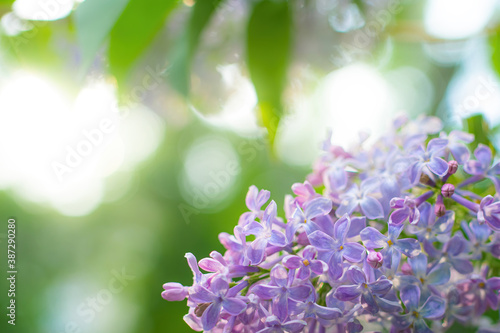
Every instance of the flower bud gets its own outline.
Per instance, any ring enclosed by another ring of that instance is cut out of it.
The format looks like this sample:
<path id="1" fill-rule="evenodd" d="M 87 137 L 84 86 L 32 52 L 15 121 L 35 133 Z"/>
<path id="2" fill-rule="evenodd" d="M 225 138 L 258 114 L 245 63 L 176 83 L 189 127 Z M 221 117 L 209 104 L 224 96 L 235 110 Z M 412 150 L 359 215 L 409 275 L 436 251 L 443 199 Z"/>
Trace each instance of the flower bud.
<path id="1" fill-rule="evenodd" d="M 451 197 L 454 193 L 455 192 L 455 188 L 453 184 L 452 184 L 447 183 L 442 186 L 441 191 L 442 195 L 447 198 Z"/>
<path id="2" fill-rule="evenodd" d="M 446 211 L 446 208 L 444 204 L 436 202 L 435 207 L 435 214 L 437 217 L 441 217 L 445 215 Z"/>
<path id="3" fill-rule="evenodd" d="M 368 264 L 373 268 L 376 269 L 381 267 L 383 263 L 383 257 L 381 253 L 372 251 L 374 252 L 369 252 L 367 259 Z"/>
<path id="4" fill-rule="evenodd" d="M 183 286 L 179 283 L 171 282 L 163 284 L 163 288 L 166 289 L 161 293 L 162 297 L 168 301 L 181 301 L 185 299 L 187 297 L 188 293 L 188 288 Z"/>
<path id="5" fill-rule="evenodd" d="M 458 162 L 454 160 L 452 160 L 448 162 L 449 167 L 448 172 L 449 175 L 452 175 L 456 173 L 458 168 Z"/>

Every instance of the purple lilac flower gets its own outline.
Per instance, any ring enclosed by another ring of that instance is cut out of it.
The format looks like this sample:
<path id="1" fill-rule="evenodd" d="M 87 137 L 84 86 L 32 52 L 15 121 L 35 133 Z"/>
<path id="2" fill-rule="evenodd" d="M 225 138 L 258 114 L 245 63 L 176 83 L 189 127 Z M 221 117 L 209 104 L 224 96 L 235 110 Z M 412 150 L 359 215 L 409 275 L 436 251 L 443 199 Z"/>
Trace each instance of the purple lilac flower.
<path id="1" fill-rule="evenodd" d="M 482 199 L 479 205 L 479 208 L 477 212 L 477 219 L 479 223 L 487 223 L 492 229 L 496 231 L 500 231 L 500 201 L 496 201 L 490 194 Z"/>
<path id="2" fill-rule="evenodd" d="M 238 225 L 243 227 L 257 218 L 262 218 L 263 212 L 261 208 L 268 201 L 270 197 L 270 192 L 266 190 L 258 190 L 257 186 L 251 185 L 247 193 L 245 201 L 247 206 L 250 211 L 242 214 L 239 220 Z"/>
<path id="3" fill-rule="evenodd" d="M 215 278 L 210 285 L 210 290 L 200 285 L 195 286 L 194 293 L 190 294 L 190 298 L 194 301 L 203 306 L 203 313 L 201 316 L 201 320 L 204 330 L 210 330 L 216 326 L 222 309 L 231 315 L 235 316 L 243 312 L 246 308 L 246 302 L 239 297 L 231 297 L 230 294 L 229 284 L 223 278 Z"/>
<path id="4" fill-rule="evenodd" d="M 422 306 L 419 306 L 421 297 L 420 296 L 420 288 L 415 285 L 407 285 L 401 289 L 400 296 L 406 308 L 407 313 L 403 315 L 396 315 L 394 318 L 394 325 L 399 329 L 404 330 L 411 326 L 412 326 L 415 333 L 432 333 L 432 332 L 427 325 L 424 319 L 438 319 L 444 315 L 446 307 L 444 299 L 441 298 L 435 295 L 430 296 L 423 304 Z"/>
<path id="5" fill-rule="evenodd" d="M 334 280 L 338 279 L 343 273 L 342 263 L 344 258 L 345 259 L 350 262 L 358 262 L 362 261 L 366 251 L 364 247 L 360 244 L 352 242 L 346 242 L 346 238 L 350 225 L 350 217 L 346 214 L 335 223 L 333 237 L 331 237 L 325 233 L 319 230 L 315 231 L 308 236 L 310 243 L 319 250 L 322 255 L 323 260 L 328 263 L 328 275 Z"/>
<path id="6" fill-rule="evenodd" d="M 457 233 L 447 242 L 446 242 L 441 250 L 436 249 L 432 243 L 428 241 L 424 241 L 423 245 L 425 250 L 430 257 L 438 259 L 444 258 L 447 262 L 451 264 L 454 269 L 458 272 L 462 274 L 467 274 L 473 272 L 473 266 L 470 261 L 469 250 L 469 244 L 462 235 Z"/>
<path id="7" fill-rule="evenodd" d="M 311 293 L 313 289 L 308 285 L 304 284 L 295 286 L 292 286 L 293 280 L 293 275 L 288 274 L 287 270 L 281 265 L 276 265 L 271 272 L 271 277 L 272 285 L 268 285 L 260 284 L 255 286 L 251 291 L 256 295 L 262 299 L 273 299 L 273 313 L 283 322 L 289 315 L 288 309 L 289 299 L 299 301 L 305 301 Z"/>
<path id="8" fill-rule="evenodd" d="M 375 314 L 379 312 L 379 307 L 373 295 L 382 296 L 388 293 L 392 286 L 392 282 L 390 281 L 384 276 L 373 282 L 369 283 L 363 271 L 359 268 L 355 266 L 351 266 L 346 272 L 347 280 L 353 284 L 349 285 L 343 285 L 338 287 L 334 293 L 335 297 L 341 301 L 351 301 L 361 296 L 361 303 L 365 310 L 372 314 Z"/>
<path id="9" fill-rule="evenodd" d="M 441 133 L 440 138 L 443 139 L 447 139 L 446 152 L 451 154 L 460 165 L 468 161 L 470 156 L 470 152 L 465 143 L 469 144 L 474 141 L 474 135 L 469 133 L 453 130 L 447 136 L 445 133 Z"/>
<path id="10" fill-rule="evenodd" d="M 487 243 L 492 232 L 491 228 L 490 228 L 485 224 L 480 224 L 477 220 L 473 220 L 468 224 L 464 221 L 462 221 L 461 226 L 467 237 L 469 241 L 472 253 L 471 257 L 477 260 L 481 259 L 482 253 L 485 252 L 491 252 L 491 248 L 494 243 Z"/>
<path id="11" fill-rule="evenodd" d="M 285 236 L 282 232 L 272 229 L 273 222 L 276 218 L 277 214 L 277 208 L 275 202 L 272 200 L 266 209 L 263 215 L 262 222 L 264 223 L 259 223 L 255 221 L 252 222 L 247 225 L 244 230 L 246 234 L 251 234 L 256 236 L 256 238 L 250 245 L 247 252 L 250 261 L 254 266 L 260 263 L 264 260 L 265 250 L 268 244 L 274 245 L 280 247 L 284 247 L 286 244 Z"/>
<path id="12" fill-rule="evenodd" d="M 398 239 L 403 229 L 404 225 L 389 225 L 388 230 L 388 236 L 383 235 L 376 229 L 372 227 L 368 227 L 363 230 L 360 235 L 363 242 L 367 249 L 373 250 L 374 249 L 383 248 L 381 252 L 384 256 L 384 260 L 385 266 L 389 268 L 394 267 L 395 270 L 399 265 L 401 258 L 401 254 L 404 254 L 409 257 L 417 256 L 420 251 L 420 246 L 417 240 L 409 238 L 405 239 Z"/>
<path id="13" fill-rule="evenodd" d="M 500 191 L 500 162 L 491 167 L 492 159 L 492 152 L 490 148 L 480 143 L 473 153 L 477 160 L 470 160 L 465 163 L 464 167 L 464 171 L 471 175 L 473 175 L 472 180 L 475 181 L 485 177 L 491 180 L 494 184 L 497 191 Z M 468 179 L 465 184 L 460 184 L 463 186 L 472 182 Z"/>
<path id="14" fill-rule="evenodd" d="M 302 257 L 295 255 L 289 255 L 283 258 L 282 262 L 285 267 L 289 269 L 298 269 L 296 278 L 303 280 L 309 279 L 311 272 L 317 275 L 321 275 L 325 271 L 328 269 L 325 263 L 319 260 L 315 260 L 317 254 L 317 250 L 312 246 L 306 246 L 302 253 Z"/>
<path id="15" fill-rule="evenodd" d="M 422 296 L 426 299 L 429 295 L 429 290 L 437 294 L 436 286 L 444 285 L 446 283 L 450 280 L 450 263 L 440 263 L 432 267 L 428 267 L 428 260 L 426 255 L 422 253 L 412 258 L 408 258 L 408 262 L 411 268 L 412 275 L 401 275 L 399 278 L 400 288 L 411 284 L 418 285 L 422 292 Z"/>
<path id="16" fill-rule="evenodd" d="M 449 238 L 455 219 L 455 213 L 452 211 L 448 211 L 442 216 L 436 219 L 435 211 L 429 203 L 425 202 L 420 207 L 420 219 L 417 224 L 408 226 L 408 232 L 415 234 L 420 242 L 426 240 L 430 242 L 440 241 L 441 242 L 446 242 Z"/>
<path id="17" fill-rule="evenodd" d="M 289 222 L 286 227 L 286 234 L 289 241 L 293 239 L 294 234 L 302 227 L 306 231 L 307 235 L 316 230 L 320 229 L 313 219 L 319 218 L 319 217 L 327 215 L 332 209 L 332 203 L 329 199 L 322 197 L 316 198 L 307 203 L 304 211 L 297 205 L 292 217 L 292 221 Z"/>
<path id="18" fill-rule="evenodd" d="M 409 169 L 409 176 L 412 184 L 417 184 L 420 180 L 422 173 L 428 171 L 440 177 L 444 177 L 447 173 L 449 167 L 447 162 L 439 156 L 444 155 L 444 150 L 447 144 L 447 140 L 441 139 L 433 139 L 429 141 L 426 151 L 422 146 L 419 146 L 412 151 L 411 155 L 415 160 Z"/>
<path id="19" fill-rule="evenodd" d="M 467 279 L 457 284 L 457 289 L 462 293 L 462 300 L 465 305 L 473 306 L 477 315 L 481 315 L 486 311 L 488 307 L 494 310 L 498 310 L 499 303 L 498 290 L 500 290 L 500 277 L 492 277 L 487 279 L 489 268 L 485 266 L 482 270 L 480 275 L 474 275 Z"/>
<path id="20" fill-rule="evenodd" d="M 296 332 L 321 333 L 330 332 L 360 332 L 378 324 L 377 330 L 396 332 L 430 332 L 428 325 L 446 330 L 455 322 L 466 325 L 478 322 L 485 310 L 499 308 L 500 277 L 489 274 L 488 268 L 500 255 L 500 163 L 490 167 L 494 156 L 488 147 L 480 145 L 474 153 L 475 159 L 468 162 L 469 152 L 465 145 L 472 136 L 457 131 L 433 140 L 427 134 L 441 131 L 442 125 L 437 118 L 422 118 L 419 122 L 404 121 L 400 118 L 389 133 L 369 147 L 364 134 L 358 143 L 348 151 L 329 143 L 325 144 L 324 153 L 315 163 L 313 172 L 304 183 L 295 183 L 292 187 L 293 195 L 285 195 L 285 220 L 278 216 L 277 208 L 268 191 L 250 187 L 245 200 L 249 211 L 243 214 L 231 234 L 221 232 L 219 239 L 226 252 L 211 251 L 209 256 L 198 261 L 190 252 L 186 257 L 193 274 L 191 287 L 172 281 L 163 285 L 162 297 L 169 301 L 186 301 L 189 309 L 183 319 L 193 330 L 217 333 Z M 462 181 L 463 173 L 457 171 L 461 165 L 471 176 Z M 480 331 L 493 332 L 496 327 L 480 325 Z M 494 181 L 478 183 L 486 177 Z M 455 217 L 459 219 L 461 228 L 455 224 Z M 417 238 L 406 238 L 412 233 Z"/>
<path id="21" fill-rule="evenodd" d="M 350 214 L 354 211 L 359 208 L 363 214 L 370 219 L 382 218 L 384 216 L 382 204 L 370 194 L 377 190 L 378 185 L 379 184 L 372 179 L 362 181 L 360 188 L 357 184 L 352 184 L 340 197 L 341 200 L 340 205 L 336 210 L 336 216 L 340 217 L 346 214 Z"/>

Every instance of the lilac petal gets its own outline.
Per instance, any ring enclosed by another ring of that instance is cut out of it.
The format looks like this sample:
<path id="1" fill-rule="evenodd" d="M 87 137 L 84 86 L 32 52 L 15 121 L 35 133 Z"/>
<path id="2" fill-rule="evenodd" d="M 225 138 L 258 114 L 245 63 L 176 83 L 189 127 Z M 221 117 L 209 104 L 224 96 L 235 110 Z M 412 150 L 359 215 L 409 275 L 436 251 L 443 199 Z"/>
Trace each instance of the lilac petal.
<path id="1" fill-rule="evenodd" d="M 473 266 L 470 260 L 454 258 L 449 258 L 449 261 L 455 270 L 461 274 L 468 274 L 472 272 L 473 270 Z"/>
<path id="2" fill-rule="evenodd" d="M 431 140 L 430 140 L 427 146 L 427 150 L 430 154 L 434 154 L 438 153 L 444 149 L 448 144 L 448 140 L 446 139 L 436 138 Z"/>
<path id="3" fill-rule="evenodd" d="M 186 260 L 187 258 L 188 264 L 193 273 L 194 278 L 195 282 L 200 282 L 202 278 L 202 274 L 200 270 L 199 269 L 198 264 L 196 258 L 193 254 L 188 252 L 185 255 Z"/>
<path id="4" fill-rule="evenodd" d="M 168 283 L 165 283 L 163 286 L 164 290 L 161 294 L 164 299 L 168 301 L 181 301 L 185 299 L 188 295 L 188 293 L 187 288 L 178 283 L 172 282 Z"/>
<path id="5" fill-rule="evenodd" d="M 250 234 L 253 235 L 258 235 L 264 232 L 265 229 L 264 228 L 261 223 L 260 223 L 256 221 L 252 221 L 246 225 L 245 226 L 243 230 L 246 235 Z"/>
<path id="6" fill-rule="evenodd" d="M 424 304 L 419 312 L 421 316 L 427 319 L 437 319 L 442 316 L 443 316 L 446 308 L 445 300 L 435 295 L 431 295 Z"/>
<path id="7" fill-rule="evenodd" d="M 409 239 L 402 239 L 398 240 L 396 244 L 394 246 L 400 251 L 404 254 L 409 257 L 417 256 L 420 252 L 421 247 L 417 240 L 408 238 Z"/>
<path id="8" fill-rule="evenodd" d="M 289 255 L 283 258 L 282 263 L 286 268 L 291 269 L 296 269 L 301 267 L 302 265 L 302 260 L 300 257 L 293 255 Z"/>
<path id="9" fill-rule="evenodd" d="M 383 235 L 376 229 L 372 227 L 367 227 L 361 231 L 360 235 L 364 245 L 369 249 L 373 249 L 385 247 L 387 244 L 387 237 Z"/>
<path id="10" fill-rule="evenodd" d="M 332 201 L 329 199 L 323 197 L 319 197 L 314 199 L 307 203 L 307 206 L 305 210 L 305 215 L 306 215 L 308 219 L 314 218 L 318 216 L 322 216 L 327 214 L 331 211 L 332 207 Z"/>
<path id="11" fill-rule="evenodd" d="M 406 308 L 410 311 L 414 311 L 418 309 L 419 302 L 420 296 L 420 290 L 418 286 L 414 285 L 407 285 L 401 289 L 400 294 L 401 299 Z"/>
<path id="12" fill-rule="evenodd" d="M 482 164 L 478 161 L 474 160 L 468 160 L 464 166 L 464 171 L 469 174 L 472 175 L 482 175 L 486 171 Z"/>
<path id="13" fill-rule="evenodd" d="M 365 274 L 361 269 L 356 266 L 352 266 L 346 271 L 346 275 L 349 281 L 356 285 L 359 285 L 363 283 L 366 283 L 366 278 Z"/>
<path id="14" fill-rule="evenodd" d="M 225 294 L 229 288 L 229 284 L 228 283 L 225 279 L 218 276 L 214 279 L 212 281 L 210 287 L 211 291 L 215 294 Z"/>
<path id="15" fill-rule="evenodd" d="M 390 217 L 389 218 L 389 223 L 391 224 L 395 224 L 397 225 L 402 223 L 409 217 L 410 213 L 410 209 L 406 207 L 405 208 L 397 209 L 391 213 Z"/>
<path id="16" fill-rule="evenodd" d="M 206 271 L 211 272 L 219 272 L 224 270 L 224 266 L 218 261 L 210 258 L 205 258 L 199 261 L 199 267 Z"/>
<path id="17" fill-rule="evenodd" d="M 328 235 L 321 231 L 317 230 L 308 235 L 309 242 L 314 246 L 319 249 L 324 250 L 333 250 L 334 248 L 334 240 Z"/>
<path id="18" fill-rule="evenodd" d="M 336 216 L 340 218 L 342 216 L 346 214 L 351 214 L 358 205 L 358 200 L 355 196 L 346 195 L 342 197 L 342 200 L 339 207 L 337 208 L 335 212 Z"/>
<path id="19" fill-rule="evenodd" d="M 311 271 L 309 268 L 309 267 L 301 266 L 297 272 L 297 279 L 304 280 L 308 279 L 310 276 Z"/>
<path id="20" fill-rule="evenodd" d="M 348 215 L 344 214 L 340 219 L 335 222 L 334 227 L 334 235 L 335 239 L 343 243 L 350 228 L 350 219 Z"/>
<path id="21" fill-rule="evenodd" d="M 448 171 L 449 167 L 448 163 L 443 159 L 438 157 L 433 156 L 427 164 L 426 164 L 430 171 L 435 174 L 441 177 L 444 177 Z"/>
<path id="22" fill-rule="evenodd" d="M 350 238 L 358 236 L 362 230 L 366 227 L 366 217 L 362 216 L 364 217 L 352 217 L 350 220 L 350 225 L 346 238 Z"/>
<path id="23" fill-rule="evenodd" d="M 260 210 L 261 207 L 269 200 L 270 196 L 270 192 L 266 190 L 260 190 L 255 201 L 255 210 Z"/>
<path id="24" fill-rule="evenodd" d="M 466 251 L 467 249 L 467 242 L 463 237 L 456 234 L 448 241 L 446 245 L 447 247 L 447 251 L 450 255 L 455 256 Z"/>
<path id="25" fill-rule="evenodd" d="M 322 319 L 329 320 L 340 318 L 343 314 L 339 309 L 321 306 L 315 303 L 313 304 L 314 308 L 314 311 L 317 316 L 318 317 Z"/>
<path id="26" fill-rule="evenodd" d="M 409 170 L 409 174 L 410 182 L 413 184 L 417 184 L 420 180 L 420 179 L 424 165 L 422 162 L 416 162 L 411 166 Z"/>
<path id="27" fill-rule="evenodd" d="M 412 258 L 408 258 L 408 262 L 410 265 L 412 269 L 413 274 L 418 277 L 422 277 L 426 275 L 427 269 L 427 262 L 428 264 L 427 256 L 423 254 L 419 254 L 419 255 Z"/>
<path id="28" fill-rule="evenodd" d="M 426 280 L 428 284 L 433 285 L 440 285 L 444 284 L 448 282 L 450 278 L 450 264 L 448 263 L 443 263 L 436 265 L 428 275 Z"/>
<path id="29" fill-rule="evenodd" d="M 272 228 L 272 224 L 275 219 L 277 215 L 277 206 L 274 200 L 272 200 L 266 208 L 264 212 L 263 218 L 262 221 L 264 225 L 265 225 L 267 230 L 270 230 Z"/>
<path id="30" fill-rule="evenodd" d="M 271 286 L 263 285 L 257 285 L 251 289 L 253 293 L 262 299 L 271 299 L 273 298 L 280 293 L 281 289 L 280 287 Z"/>
<path id="31" fill-rule="evenodd" d="M 487 291 L 486 294 L 486 298 L 487 302 L 491 309 L 496 310 L 498 309 L 499 300 L 497 294 L 493 292 Z"/>
<path id="32" fill-rule="evenodd" d="M 328 263 L 328 273 L 329 277 L 333 280 L 337 280 L 341 277 L 343 273 L 342 260 L 340 253 L 337 252 L 332 255 Z"/>
<path id="33" fill-rule="evenodd" d="M 477 221 L 473 221 L 470 225 L 470 229 L 471 229 L 476 239 L 481 243 L 482 243 L 486 242 L 489 237 L 491 233 L 491 229 L 486 226 L 487 225 L 477 223 Z"/>
<path id="34" fill-rule="evenodd" d="M 286 239 L 284 234 L 283 233 L 276 230 L 272 230 L 271 232 L 271 236 L 268 241 L 269 241 L 269 243 L 275 246 L 282 247 L 286 246 Z"/>
<path id="35" fill-rule="evenodd" d="M 292 320 L 283 324 L 281 327 L 282 328 L 287 332 L 294 333 L 302 332 L 302 331 L 307 324 L 305 321 L 301 320 Z"/>
<path id="36" fill-rule="evenodd" d="M 343 249 L 341 252 L 343 257 L 350 262 L 359 262 L 363 260 L 366 251 L 364 247 L 360 244 L 356 243 L 349 242 L 351 243 L 346 243 L 343 245 Z"/>
<path id="37" fill-rule="evenodd" d="M 468 161 L 470 157 L 470 153 L 468 149 L 465 145 L 461 144 L 455 144 L 450 147 L 450 150 L 452 154 L 455 159 L 459 164 L 463 164 L 467 161 Z"/>
<path id="38" fill-rule="evenodd" d="M 250 246 L 247 251 L 247 255 L 252 265 L 256 265 L 260 264 L 263 260 L 264 259 L 265 249 L 267 245 L 267 240 L 266 240 L 262 238 L 258 238 L 251 243 Z"/>
<path id="39" fill-rule="evenodd" d="M 486 285 L 488 289 L 496 290 L 500 290 L 500 277 L 492 277 L 486 281 Z"/>
<path id="40" fill-rule="evenodd" d="M 497 212 L 497 214 L 487 215 L 485 215 L 485 220 L 488 225 L 492 230 L 496 231 L 500 231 L 500 216 Z"/>
<path id="41" fill-rule="evenodd" d="M 459 140 L 466 143 L 472 143 L 474 140 L 474 135 L 470 133 L 460 131 L 456 130 L 452 130 L 454 131 L 451 131 L 449 137 L 451 137 L 455 139 L 455 140 Z"/>
<path id="42" fill-rule="evenodd" d="M 405 199 L 403 198 L 392 198 L 390 201 L 390 207 L 393 208 L 400 209 L 398 208 L 403 208 L 405 203 Z"/>
<path id="43" fill-rule="evenodd" d="M 327 269 L 327 268 L 326 264 L 322 261 L 318 260 L 315 260 L 310 262 L 310 266 L 309 267 L 311 271 L 318 275 L 319 275 L 326 271 Z"/>
<path id="44" fill-rule="evenodd" d="M 426 201 L 419 206 L 420 216 L 419 223 L 418 221 L 418 226 L 425 228 L 430 224 L 431 224 L 431 226 L 434 221 L 434 215 L 432 207 L 430 203 Z"/>
<path id="45" fill-rule="evenodd" d="M 229 314 L 233 315 L 237 315 L 241 313 L 246 309 L 247 305 L 243 300 L 236 298 L 225 298 L 222 302 L 222 306 Z"/>
<path id="46" fill-rule="evenodd" d="M 389 280 L 385 278 L 380 278 L 380 279 L 370 284 L 369 285 L 371 292 L 376 295 L 381 296 L 386 295 L 392 287 L 392 282 Z"/>
<path id="47" fill-rule="evenodd" d="M 290 297 L 290 298 L 295 300 L 302 301 L 306 300 L 310 294 L 312 290 L 311 289 L 308 285 L 301 285 L 293 287 L 292 287 L 288 289 Z"/>
<path id="48" fill-rule="evenodd" d="M 273 313 L 278 317 L 280 321 L 284 321 L 288 316 L 288 297 L 286 293 L 282 293 L 281 295 L 280 293 L 276 300 L 273 304 Z"/>
<path id="49" fill-rule="evenodd" d="M 389 237 L 393 242 L 398 238 L 402 231 L 404 227 L 404 225 L 399 225 L 389 224 L 388 227 L 388 233 Z"/>
<path id="50" fill-rule="evenodd" d="M 258 195 L 258 189 L 255 185 L 251 185 L 249 189 L 246 196 L 245 203 L 246 201 L 246 206 L 251 210 L 257 210 L 261 208 L 256 209 L 256 199 Z"/>
<path id="51" fill-rule="evenodd" d="M 287 285 L 288 279 L 288 273 L 284 266 L 280 265 L 277 265 L 272 268 L 270 275 L 272 280 L 276 285 L 280 287 L 284 287 Z"/>
<path id="52" fill-rule="evenodd" d="M 303 252 L 302 255 L 304 259 L 306 259 L 311 260 L 315 258 L 317 254 L 317 251 L 313 246 L 309 245 L 305 247 Z"/>
<path id="53" fill-rule="evenodd" d="M 189 295 L 192 300 L 198 303 L 206 303 L 213 302 L 217 297 L 216 295 L 204 287 L 200 285 L 196 285 L 195 288 L 195 292 Z"/>
<path id="54" fill-rule="evenodd" d="M 370 196 L 365 196 L 360 202 L 361 209 L 363 213 L 364 214 L 370 219 L 384 218 L 384 215 L 382 206 L 379 202 L 379 201 L 374 198 Z"/>
<path id="55" fill-rule="evenodd" d="M 402 311 L 402 308 L 400 304 L 399 300 L 395 301 L 380 297 L 376 296 L 375 297 L 378 305 L 382 311 L 389 313 L 397 313 Z"/>
<path id="56" fill-rule="evenodd" d="M 340 190 L 344 188 L 347 184 L 347 176 L 345 171 L 343 167 L 337 167 L 332 167 L 328 170 L 326 175 L 331 187 L 332 187 L 332 190 Z"/>
<path id="57" fill-rule="evenodd" d="M 414 333 L 433 333 L 433 331 L 429 329 L 429 328 L 423 319 L 418 319 L 413 323 Z"/>
<path id="58" fill-rule="evenodd" d="M 405 329 L 409 327 L 413 322 L 412 317 L 411 319 L 411 314 L 407 314 L 403 315 L 395 315 L 393 319 L 393 322 L 395 326 L 401 329 Z"/>
<path id="59" fill-rule="evenodd" d="M 487 146 L 482 144 L 479 144 L 477 148 L 475 149 L 474 154 L 476 158 L 483 166 L 487 167 L 490 165 L 492 158 L 492 153 L 491 149 Z"/>
<path id="60" fill-rule="evenodd" d="M 364 309 L 370 313 L 375 314 L 379 312 L 379 307 L 374 298 L 372 294 L 368 292 L 366 292 L 361 294 L 361 305 L 362 303 Z"/>
<path id="61" fill-rule="evenodd" d="M 354 299 L 358 297 L 361 293 L 361 292 L 357 285 L 340 285 L 336 290 L 334 294 L 334 295 L 338 300 L 343 301 L 349 301 Z"/>
<path id="62" fill-rule="evenodd" d="M 203 313 L 201 320 L 203 327 L 204 331 L 208 331 L 215 327 L 218 321 L 221 308 L 221 303 L 217 302 L 210 304 Z"/>

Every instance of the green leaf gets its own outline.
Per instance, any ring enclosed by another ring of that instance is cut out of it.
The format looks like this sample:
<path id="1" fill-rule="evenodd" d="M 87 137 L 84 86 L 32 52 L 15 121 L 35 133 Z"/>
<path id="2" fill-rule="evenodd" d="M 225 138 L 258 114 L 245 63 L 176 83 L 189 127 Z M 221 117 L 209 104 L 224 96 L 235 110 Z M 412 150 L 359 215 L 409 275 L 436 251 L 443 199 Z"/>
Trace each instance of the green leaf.
<path id="1" fill-rule="evenodd" d="M 107 38 L 111 30 L 125 8 L 129 0 L 86 0 L 78 6 L 74 13 L 78 42 L 82 50 L 83 66 L 85 69 L 90 65 L 99 49 Z"/>
<path id="2" fill-rule="evenodd" d="M 466 130 L 471 133 L 475 136 L 474 142 L 471 144 L 471 148 L 474 150 L 480 143 L 488 146 L 492 148 L 490 137 L 490 131 L 489 126 L 487 122 L 482 114 L 475 114 L 468 118 L 463 121 L 464 123 L 463 125 Z"/>
<path id="3" fill-rule="evenodd" d="M 178 92 L 187 97 L 189 93 L 190 83 L 190 69 L 192 61 L 196 51 L 203 31 L 209 22 L 222 0 L 198 0 L 193 7 L 186 29 L 177 42 L 177 44 L 170 56 L 171 64 L 168 77 L 171 84 Z"/>
<path id="4" fill-rule="evenodd" d="M 270 143 L 273 144 L 280 118 L 283 112 L 281 98 L 285 83 L 290 56 L 291 40 L 291 14 L 287 0 L 274 1 L 270 0 L 263 0 L 255 3 L 248 23 L 247 34 L 247 58 L 249 71 L 259 100 L 258 109 L 261 122 L 268 130 Z"/>
<path id="5" fill-rule="evenodd" d="M 125 80 L 136 61 L 142 54 L 154 38 L 157 33 L 163 26 L 166 19 L 170 13 L 178 4 L 179 0 L 130 0 L 127 5 L 122 14 L 114 26 L 110 34 L 109 55 L 110 71 L 116 77 L 119 82 Z"/>
<path id="6" fill-rule="evenodd" d="M 492 53 L 491 54 L 491 58 L 493 67 L 498 75 L 500 75 L 500 31 L 498 30 L 497 29 L 496 33 L 489 38 L 489 41 Z"/>

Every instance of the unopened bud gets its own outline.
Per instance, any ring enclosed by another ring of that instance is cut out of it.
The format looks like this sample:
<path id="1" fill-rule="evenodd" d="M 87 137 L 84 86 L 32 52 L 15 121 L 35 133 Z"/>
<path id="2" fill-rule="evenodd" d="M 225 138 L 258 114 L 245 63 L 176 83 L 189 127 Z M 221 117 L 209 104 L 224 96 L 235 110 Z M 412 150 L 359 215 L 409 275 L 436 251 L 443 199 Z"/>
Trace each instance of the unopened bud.
<path id="1" fill-rule="evenodd" d="M 187 297 L 188 293 L 188 288 L 185 287 L 179 283 L 171 282 L 163 284 L 163 288 L 165 289 L 161 294 L 164 299 L 168 301 L 181 301 L 185 299 Z"/>
<path id="2" fill-rule="evenodd" d="M 370 252 L 367 257 L 367 261 L 370 266 L 375 269 L 376 269 L 381 267 L 383 263 L 383 257 L 381 253 L 377 252 Z"/>
<path id="3" fill-rule="evenodd" d="M 444 204 L 436 202 L 435 207 L 435 214 L 437 217 L 441 217 L 445 215 L 446 211 L 446 208 Z"/>
<path id="4" fill-rule="evenodd" d="M 442 195 L 447 198 L 451 197 L 454 193 L 455 192 L 455 188 L 453 184 L 452 184 L 447 183 L 442 186 L 441 191 Z"/>
<path id="5" fill-rule="evenodd" d="M 451 175 L 455 174 L 457 172 L 458 168 L 458 162 L 454 160 L 452 160 L 448 162 L 449 169 L 448 170 L 448 174 Z"/>

